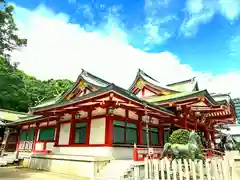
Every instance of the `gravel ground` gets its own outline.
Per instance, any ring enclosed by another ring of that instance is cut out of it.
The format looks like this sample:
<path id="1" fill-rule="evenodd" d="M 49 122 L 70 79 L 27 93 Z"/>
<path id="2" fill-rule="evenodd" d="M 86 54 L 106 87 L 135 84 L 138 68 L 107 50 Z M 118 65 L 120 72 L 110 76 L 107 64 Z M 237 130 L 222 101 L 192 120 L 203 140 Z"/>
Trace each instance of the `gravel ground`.
<path id="1" fill-rule="evenodd" d="M 71 176 L 54 173 L 50 172 L 33 170 L 24 168 L 7 167 L 3 167 L 1 168 L 0 169 L 0 180 L 4 179 L 5 180 L 47 180 L 45 179 L 52 180 L 86 180 L 86 179 L 74 176 Z"/>

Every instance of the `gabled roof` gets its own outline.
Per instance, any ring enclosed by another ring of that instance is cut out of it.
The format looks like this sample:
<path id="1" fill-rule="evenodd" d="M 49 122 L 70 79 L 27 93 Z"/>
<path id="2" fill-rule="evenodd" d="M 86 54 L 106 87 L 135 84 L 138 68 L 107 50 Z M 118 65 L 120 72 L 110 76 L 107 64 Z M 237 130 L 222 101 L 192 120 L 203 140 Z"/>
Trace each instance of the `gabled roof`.
<path id="1" fill-rule="evenodd" d="M 20 118 L 22 118 L 28 116 L 28 114 L 26 113 L 13 111 L 4 109 L 0 109 L 0 120 L 7 121 L 16 121 Z"/>
<path id="2" fill-rule="evenodd" d="M 72 87 L 70 89 L 63 93 L 58 95 L 57 97 L 50 99 L 44 101 L 38 105 L 32 108 L 38 108 L 47 106 L 52 105 L 58 103 L 62 101 L 71 93 L 76 89 L 81 81 L 85 82 L 88 86 L 93 87 L 94 87 L 98 90 L 99 89 L 107 86 L 111 84 L 111 83 L 108 82 L 90 73 L 83 69 L 82 70 L 82 71 L 78 77 L 76 81 Z"/>
<path id="3" fill-rule="evenodd" d="M 65 98 L 72 92 L 76 89 L 80 82 L 82 81 L 93 87 L 97 88 L 98 89 L 105 87 L 111 84 L 111 83 L 108 82 L 90 73 L 83 69 L 82 70 L 81 74 L 78 77 L 75 83 L 67 92 L 63 94 L 62 98 L 60 100 L 64 99 Z"/>
<path id="4" fill-rule="evenodd" d="M 134 81 L 130 87 L 129 86 L 129 91 L 133 91 L 134 87 L 136 87 L 136 85 L 139 80 L 143 80 L 143 81 L 151 86 L 156 88 L 160 90 L 165 90 L 171 92 L 178 92 L 178 91 L 170 87 L 168 87 L 162 84 L 158 81 L 147 74 L 143 71 L 144 70 L 139 69 Z"/>
<path id="5" fill-rule="evenodd" d="M 169 102 L 179 101 L 194 97 L 197 97 L 204 96 L 212 103 L 210 104 L 216 105 L 220 105 L 228 103 L 226 102 L 228 101 L 223 101 L 219 102 L 214 100 L 208 92 L 207 90 L 202 90 L 202 91 L 184 92 L 178 93 L 162 96 L 154 96 L 147 98 L 144 99 L 152 103 L 161 104 Z"/>
<path id="6" fill-rule="evenodd" d="M 113 84 L 111 84 L 106 87 L 100 89 L 100 90 L 93 92 L 90 93 L 80 97 L 75 98 L 71 100 L 64 100 L 56 104 L 50 105 L 48 105 L 44 107 L 34 107 L 30 109 L 33 111 L 37 111 L 49 109 L 55 108 L 67 105 L 70 105 L 74 103 L 88 99 L 92 97 L 95 97 L 105 93 L 111 92 L 115 92 L 132 100 L 144 104 L 149 107 L 154 108 L 161 111 L 171 115 L 175 115 L 175 113 L 171 111 L 166 109 L 167 108 L 160 107 L 140 98 L 139 98 L 134 94 L 124 89 Z"/>
<path id="7" fill-rule="evenodd" d="M 197 91 L 199 90 L 198 85 L 198 84 L 195 77 L 192 78 L 187 80 L 182 81 L 169 84 L 167 86 L 172 88 L 178 91 L 182 92 L 186 92 Z"/>

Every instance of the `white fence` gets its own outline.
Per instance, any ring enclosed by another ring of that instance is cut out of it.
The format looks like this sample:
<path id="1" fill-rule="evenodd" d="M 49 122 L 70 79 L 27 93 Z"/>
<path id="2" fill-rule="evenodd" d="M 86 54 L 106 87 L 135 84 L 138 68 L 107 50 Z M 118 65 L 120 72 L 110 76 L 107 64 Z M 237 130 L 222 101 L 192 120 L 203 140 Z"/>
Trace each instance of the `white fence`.
<path id="1" fill-rule="evenodd" d="M 145 159 L 144 170 L 144 180 L 150 179 L 159 180 L 240 180 L 237 176 L 236 171 L 236 165 L 234 161 L 230 160 L 225 157 L 224 159 L 216 159 L 206 160 L 205 162 L 201 161 L 194 161 L 183 159 L 185 160 L 177 160 L 171 161 L 166 158 L 162 160 L 150 159 Z M 140 180 L 140 167 L 135 165 L 134 170 L 134 176 L 135 180 Z"/>

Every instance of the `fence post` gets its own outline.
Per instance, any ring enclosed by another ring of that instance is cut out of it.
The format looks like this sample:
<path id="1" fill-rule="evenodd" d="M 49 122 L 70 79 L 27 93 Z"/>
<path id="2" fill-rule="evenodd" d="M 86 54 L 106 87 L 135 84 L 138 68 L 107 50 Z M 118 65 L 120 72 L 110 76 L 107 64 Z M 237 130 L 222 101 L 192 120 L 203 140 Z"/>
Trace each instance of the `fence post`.
<path id="1" fill-rule="evenodd" d="M 212 178 L 211 177 L 211 173 L 210 168 L 211 168 L 210 164 L 211 160 L 210 162 L 208 158 L 205 162 L 205 166 L 207 171 L 207 180 L 211 180 Z"/>
<path id="2" fill-rule="evenodd" d="M 170 171 L 171 168 L 169 160 L 167 158 L 163 158 L 165 159 L 166 168 L 167 174 L 167 180 L 171 180 Z"/>
<path id="3" fill-rule="evenodd" d="M 196 170 L 195 161 L 193 161 L 191 160 L 192 174 L 193 180 L 197 180 L 196 174 Z"/>
<path id="4" fill-rule="evenodd" d="M 229 161 L 226 155 L 223 157 L 222 165 L 223 167 L 223 176 L 225 179 L 223 180 L 231 180 L 230 175 L 231 177 L 230 172 L 230 170 Z"/>
<path id="5" fill-rule="evenodd" d="M 176 160 L 173 160 L 172 162 L 173 176 L 173 180 L 177 180 L 177 164 Z"/>
<path id="6" fill-rule="evenodd" d="M 165 168 L 164 159 L 162 160 L 160 160 L 160 164 L 161 174 L 161 180 L 165 180 L 165 175 L 164 171 L 165 173 Z"/>
<path id="7" fill-rule="evenodd" d="M 178 160 L 178 164 L 179 178 L 181 180 L 183 180 L 183 174 L 182 167 L 182 163 L 181 159 Z"/>
<path id="8" fill-rule="evenodd" d="M 198 164 L 199 170 L 200 180 L 204 180 L 204 173 L 203 166 L 203 162 L 201 159 Z"/>
<path id="9" fill-rule="evenodd" d="M 145 157 L 144 162 L 144 167 L 145 171 L 144 169 L 145 173 L 144 172 L 145 179 L 147 179 L 149 178 L 148 165 L 148 159 L 149 158 Z"/>
<path id="10" fill-rule="evenodd" d="M 184 159 L 184 164 L 185 172 L 185 176 L 186 180 L 190 180 L 189 175 L 189 165 L 188 167 L 189 164 L 187 160 L 188 159 Z"/>
<path id="11" fill-rule="evenodd" d="M 139 180 L 140 178 L 140 174 L 139 170 L 140 172 L 139 166 L 135 164 L 134 167 L 134 180 Z"/>
<path id="12" fill-rule="evenodd" d="M 153 161 L 154 171 L 154 178 L 155 180 L 159 180 L 159 164 L 158 159 L 154 159 Z"/>

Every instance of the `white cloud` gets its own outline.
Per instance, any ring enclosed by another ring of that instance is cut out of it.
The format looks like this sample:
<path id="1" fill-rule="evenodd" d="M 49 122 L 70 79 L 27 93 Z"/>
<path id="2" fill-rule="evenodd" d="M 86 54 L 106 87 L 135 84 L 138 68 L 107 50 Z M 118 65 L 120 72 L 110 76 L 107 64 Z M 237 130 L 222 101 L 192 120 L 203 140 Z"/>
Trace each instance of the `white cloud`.
<path id="1" fill-rule="evenodd" d="M 147 37 L 146 37 L 144 42 L 145 46 L 149 46 L 153 45 L 162 44 L 164 43 L 174 35 L 174 31 L 175 29 L 171 27 L 175 20 L 177 20 L 176 16 L 169 14 L 168 7 L 170 0 L 163 0 L 165 1 L 157 0 L 145 0 L 145 5 L 144 9 L 145 9 L 146 22 L 144 26 Z"/>
<path id="2" fill-rule="evenodd" d="M 206 74 L 194 72 L 190 66 L 185 64 L 181 64 L 178 58 L 169 52 L 155 53 L 147 53 L 134 48 L 127 43 L 125 32 L 115 25 L 111 27 L 112 20 L 102 29 L 109 32 L 104 35 L 100 32 L 86 32 L 81 25 L 71 24 L 68 21 L 68 16 L 63 14 L 57 14 L 43 6 L 41 6 L 32 11 L 18 7 L 16 9 L 16 14 L 17 22 L 20 28 L 21 33 L 27 37 L 28 41 L 28 46 L 20 51 L 13 53 L 13 60 L 20 62 L 20 68 L 29 74 L 41 79 L 58 78 L 68 78 L 74 80 L 76 79 L 82 68 L 87 70 L 109 81 L 126 88 L 131 84 L 139 67 L 163 83 L 166 83 L 183 80 L 195 76 L 199 77 L 201 87 L 210 87 L 212 91 L 230 91 L 239 94 L 240 88 L 236 82 L 240 77 L 240 73 L 235 73 L 214 77 L 210 74 Z M 208 82 L 209 76 L 212 80 Z M 230 82 L 227 78 L 231 78 Z"/>
<path id="3" fill-rule="evenodd" d="M 180 27 L 180 32 L 185 35 L 188 36 L 194 36 L 197 32 L 200 25 L 207 23 L 213 19 L 214 15 L 219 14 L 221 15 L 231 22 L 238 19 L 240 15 L 240 0 L 187 0 L 186 3 L 186 16 L 181 28 Z"/>

